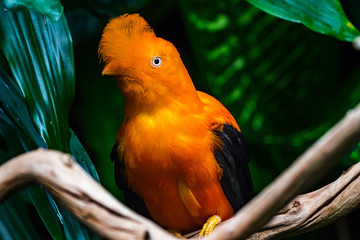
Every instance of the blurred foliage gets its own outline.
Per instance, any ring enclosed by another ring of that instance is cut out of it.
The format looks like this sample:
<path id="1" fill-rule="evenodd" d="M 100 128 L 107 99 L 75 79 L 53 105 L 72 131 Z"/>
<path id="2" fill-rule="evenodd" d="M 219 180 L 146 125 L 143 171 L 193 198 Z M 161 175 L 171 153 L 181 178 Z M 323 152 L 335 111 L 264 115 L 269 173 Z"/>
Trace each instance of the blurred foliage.
<path id="1" fill-rule="evenodd" d="M 4 70 L 0 72 L 0 121 L 0 147 L 1 162 L 21 152 L 41 146 L 54 148 L 73 153 L 78 161 L 96 178 L 96 173 L 80 141 L 84 144 L 99 173 L 102 184 L 110 191 L 121 199 L 121 194 L 116 186 L 109 154 L 123 118 L 122 112 L 124 101 L 113 79 L 101 76 L 102 66 L 97 57 L 97 48 L 103 28 L 110 18 L 126 13 L 138 12 L 147 19 L 157 35 L 174 43 L 181 55 L 197 88 L 216 97 L 227 107 L 237 120 L 252 150 L 251 172 L 257 193 L 268 184 L 296 158 L 345 114 L 347 110 L 355 106 L 360 101 L 360 82 L 359 53 L 352 49 L 351 44 L 340 42 L 334 38 L 312 32 L 302 25 L 284 21 L 267 14 L 245 1 L 236 0 L 226 1 L 212 1 L 198 0 L 194 1 L 106 0 L 62 0 L 65 16 L 61 15 L 58 21 L 52 22 L 48 17 L 56 20 L 56 15 L 45 17 L 33 12 L 10 13 L 6 10 L 2 12 L 0 42 L 9 37 L 6 48 L 2 47 L 7 60 L 0 58 Z M 0 207 L 0 235 L 25 238 L 40 236 L 41 222 L 32 228 L 26 210 L 17 208 L 20 203 L 30 207 L 35 202 L 56 204 L 51 200 L 38 200 L 27 197 L 29 189 L 15 196 Z M 50 216 L 45 217 L 45 209 L 37 210 L 54 239 L 85 239 L 93 237 L 61 208 L 43 206 L 52 210 Z M 337 167 L 321 185 L 332 180 L 342 171 L 360 159 L 360 144 L 338 163 Z M 352 9 L 356 0 L 343 0 L 344 11 L 355 27 L 360 25 L 360 14 Z M 306 239 L 318 239 L 326 235 L 326 239 L 336 239 L 337 227 L 306 235 Z M 316 4 L 336 3 L 335 8 L 341 22 L 348 22 L 337 1 L 323 0 Z M 68 110 L 74 96 L 74 74 L 76 74 L 76 93 L 70 116 L 70 124 L 74 132 L 68 126 Z M 332 27 L 339 23 L 328 13 L 326 20 Z M 335 35 L 342 31 L 335 28 L 327 34 Z M 72 54 L 71 35 L 73 39 L 75 59 Z M 9 23 L 5 22 L 9 15 L 13 18 Z M 5 94 L 5 89 L 11 89 L 9 96 Z M 312 18 L 303 18 L 308 24 Z M 68 32 L 66 18 L 72 35 Z M 313 21 L 316 29 L 319 22 Z M 11 219 L 11 224 L 3 219 Z M 79 141 L 73 132 L 78 133 Z M 11 72 L 11 77 L 5 72 Z"/>

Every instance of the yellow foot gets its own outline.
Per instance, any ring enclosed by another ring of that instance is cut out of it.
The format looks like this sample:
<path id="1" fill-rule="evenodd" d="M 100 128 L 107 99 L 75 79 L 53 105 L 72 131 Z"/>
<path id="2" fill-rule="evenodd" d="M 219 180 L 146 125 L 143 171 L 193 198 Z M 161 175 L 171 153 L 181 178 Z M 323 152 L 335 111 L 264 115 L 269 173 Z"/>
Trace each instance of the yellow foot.
<path id="1" fill-rule="evenodd" d="M 212 232 L 214 230 L 215 226 L 221 222 L 221 220 L 220 216 L 216 215 L 214 215 L 209 218 L 208 218 L 206 222 L 203 226 L 201 232 L 199 234 L 200 237 L 206 236 Z"/>
<path id="2" fill-rule="evenodd" d="M 185 238 L 178 232 L 173 230 L 168 230 L 168 232 L 169 232 L 175 236 L 175 237 L 183 239 Z"/>

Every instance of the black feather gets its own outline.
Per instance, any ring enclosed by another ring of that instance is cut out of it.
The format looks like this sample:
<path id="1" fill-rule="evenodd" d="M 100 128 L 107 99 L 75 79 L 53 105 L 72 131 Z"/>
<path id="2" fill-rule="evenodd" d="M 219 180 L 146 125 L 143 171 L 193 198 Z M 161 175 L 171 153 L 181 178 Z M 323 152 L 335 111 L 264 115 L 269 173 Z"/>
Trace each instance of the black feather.
<path id="1" fill-rule="evenodd" d="M 225 124 L 217 127 L 213 131 L 220 139 L 222 141 L 223 145 L 221 149 L 215 149 L 214 154 L 216 159 L 223 171 L 223 175 L 221 179 L 221 185 L 226 196 L 236 213 L 239 209 L 244 205 L 254 196 L 254 193 L 248 164 L 250 159 L 250 152 L 248 146 L 245 141 L 243 134 L 229 124 Z"/>
<path id="2" fill-rule="evenodd" d="M 126 177 L 125 165 L 123 161 L 120 160 L 119 155 L 117 149 L 119 144 L 115 143 L 110 154 L 111 161 L 113 161 L 115 165 L 114 168 L 115 181 L 119 189 L 123 191 L 124 195 L 124 202 L 127 206 L 131 208 L 140 214 L 150 219 L 152 219 L 148 210 L 143 200 L 134 192 L 129 188 L 128 183 Z"/>

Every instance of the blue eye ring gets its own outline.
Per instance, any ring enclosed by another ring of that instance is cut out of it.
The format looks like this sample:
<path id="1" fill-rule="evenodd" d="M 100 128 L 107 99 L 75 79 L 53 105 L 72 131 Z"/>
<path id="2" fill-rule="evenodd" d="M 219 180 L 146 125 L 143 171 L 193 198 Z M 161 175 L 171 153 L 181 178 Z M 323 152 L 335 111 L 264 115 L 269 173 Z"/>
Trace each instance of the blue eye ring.
<path id="1" fill-rule="evenodd" d="M 161 66 L 162 65 L 162 61 L 161 57 L 157 56 L 156 56 L 152 58 L 151 63 L 153 67 L 157 68 Z"/>

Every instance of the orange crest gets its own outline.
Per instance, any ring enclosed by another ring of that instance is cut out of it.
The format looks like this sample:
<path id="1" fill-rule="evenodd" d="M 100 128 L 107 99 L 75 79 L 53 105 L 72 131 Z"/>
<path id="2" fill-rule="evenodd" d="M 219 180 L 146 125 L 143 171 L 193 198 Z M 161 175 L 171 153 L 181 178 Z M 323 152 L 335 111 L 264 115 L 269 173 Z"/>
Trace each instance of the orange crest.
<path id="1" fill-rule="evenodd" d="M 149 25 L 144 18 L 143 18 L 138 14 L 125 14 L 121 16 L 113 19 L 107 24 L 104 30 L 100 43 L 98 51 L 102 59 L 106 63 L 112 61 L 119 62 L 117 61 L 126 62 L 129 60 L 129 56 L 135 56 L 134 51 L 141 51 L 145 44 L 145 39 L 152 39 L 157 38 L 153 30 Z"/>

